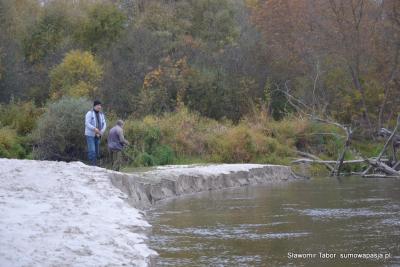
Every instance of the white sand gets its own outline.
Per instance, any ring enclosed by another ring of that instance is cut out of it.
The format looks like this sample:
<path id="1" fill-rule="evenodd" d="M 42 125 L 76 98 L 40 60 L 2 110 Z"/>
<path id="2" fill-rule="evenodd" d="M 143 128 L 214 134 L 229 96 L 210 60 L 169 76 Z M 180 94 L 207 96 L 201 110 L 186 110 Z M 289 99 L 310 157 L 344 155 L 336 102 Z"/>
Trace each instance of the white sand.
<path id="1" fill-rule="evenodd" d="M 105 169 L 90 167 L 78 162 L 71 163 L 38 161 L 0 159 L 0 266 L 120 266 L 124 264 L 128 266 L 146 266 L 148 257 L 157 254 L 148 248 L 144 242 L 146 238 L 143 231 L 150 226 L 143 218 L 142 214 L 138 210 L 131 207 L 123 200 L 126 196 L 118 189 L 112 186 Z"/>
<path id="2" fill-rule="evenodd" d="M 257 164 L 211 164 L 207 165 L 169 165 L 157 167 L 156 170 L 150 171 L 146 173 L 154 173 L 165 174 L 178 175 L 182 174 L 189 175 L 201 175 L 206 176 L 210 175 L 227 174 L 232 172 L 247 171 L 257 168 L 262 168 L 266 166 L 271 166 L 273 165 Z"/>

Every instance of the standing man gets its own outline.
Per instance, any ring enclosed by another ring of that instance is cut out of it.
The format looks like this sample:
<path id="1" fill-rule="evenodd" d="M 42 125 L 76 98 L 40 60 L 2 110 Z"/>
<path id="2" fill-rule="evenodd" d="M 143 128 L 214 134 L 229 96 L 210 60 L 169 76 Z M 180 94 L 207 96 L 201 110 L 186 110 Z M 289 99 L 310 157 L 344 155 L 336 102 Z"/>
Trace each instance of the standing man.
<path id="1" fill-rule="evenodd" d="M 110 129 L 107 142 L 108 142 L 108 147 L 111 155 L 112 163 L 112 169 L 118 171 L 120 171 L 119 170 L 121 166 L 121 152 L 124 146 L 125 145 L 129 145 L 129 142 L 124 138 L 123 129 L 124 123 L 122 120 L 118 120 L 116 124 L 113 128 Z"/>
<path id="2" fill-rule="evenodd" d="M 96 166 L 96 159 L 100 157 L 99 145 L 101 137 L 104 133 L 106 129 L 106 122 L 104 114 L 101 112 L 102 106 L 100 101 L 96 100 L 95 99 L 92 110 L 88 111 L 85 117 L 85 134 L 87 142 L 88 156 L 89 161 L 91 165 Z"/>

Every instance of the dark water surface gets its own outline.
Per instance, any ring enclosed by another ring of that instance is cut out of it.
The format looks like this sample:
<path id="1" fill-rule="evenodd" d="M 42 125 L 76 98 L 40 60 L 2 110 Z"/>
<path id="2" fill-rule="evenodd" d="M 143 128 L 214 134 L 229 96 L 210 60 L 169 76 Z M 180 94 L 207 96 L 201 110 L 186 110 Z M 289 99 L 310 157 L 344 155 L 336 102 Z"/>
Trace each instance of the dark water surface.
<path id="1" fill-rule="evenodd" d="M 345 177 L 340 180 L 333 178 L 317 178 L 280 184 L 233 189 L 216 192 L 208 192 L 176 199 L 160 204 L 148 213 L 148 218 L 153 227 L 149 245 L 159 253 L 158 266 L 400 266 L 400 180 L 392 179 L 365 179 L 354 177 Z M 340 255 L 359 253 L 369 254 L 361 257 L 374 257 L 367 259 L 341 259 Z M 290 258 L 287 253 L 301 254 L 306 253 L 315 254 L 306 259 Z M 332 254 L 333 259 L 324 259 L 320 252 Z M 378 257 L 387 257 L 386 261 Z"/>

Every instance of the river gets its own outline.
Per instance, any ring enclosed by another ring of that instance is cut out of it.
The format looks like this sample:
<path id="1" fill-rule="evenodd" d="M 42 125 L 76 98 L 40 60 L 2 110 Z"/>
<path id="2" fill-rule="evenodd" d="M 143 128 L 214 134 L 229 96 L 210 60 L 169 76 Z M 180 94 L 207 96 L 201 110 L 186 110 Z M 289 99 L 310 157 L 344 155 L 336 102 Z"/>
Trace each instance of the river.
<path id="1" fill-rule="evenodd" d="M 285 183 L 207 192 L 164 201 L 148 212 L 148 220 L 153 226 L 149 245 L 161 255 L 157 260 L 157 266 L 400 266 L 400 180 L 392 179 L 366 179 L 355 177 L 344 177 L 340 179 L 332 178 L 316 178 Z"/>

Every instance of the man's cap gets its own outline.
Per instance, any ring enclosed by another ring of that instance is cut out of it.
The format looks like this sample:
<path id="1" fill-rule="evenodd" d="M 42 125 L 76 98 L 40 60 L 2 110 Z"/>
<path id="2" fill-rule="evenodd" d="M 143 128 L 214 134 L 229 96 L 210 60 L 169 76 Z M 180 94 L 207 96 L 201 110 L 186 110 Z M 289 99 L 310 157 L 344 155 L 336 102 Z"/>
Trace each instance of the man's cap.
<path id="1" fill-rule="evenodd" d="M 100 105 L 102 104 L 99 100 L 95 100 L 93 104 L 93 106 Z"/>

